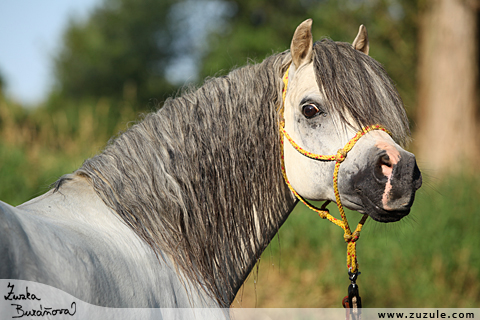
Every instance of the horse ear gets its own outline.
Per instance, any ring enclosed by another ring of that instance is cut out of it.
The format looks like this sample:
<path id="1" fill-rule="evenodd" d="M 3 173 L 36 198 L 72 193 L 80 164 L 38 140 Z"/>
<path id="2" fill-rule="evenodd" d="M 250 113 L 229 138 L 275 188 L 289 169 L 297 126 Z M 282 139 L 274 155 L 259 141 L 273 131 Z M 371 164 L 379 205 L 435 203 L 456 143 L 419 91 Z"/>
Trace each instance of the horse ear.
<path id="1" fill-rule="evenodd" d="M 360 25 L 358 33 L 355 39 L 352 44 L 355 49 L 364 53 L 368 55 L 369 51 L 369 46 L 368 35 L 366 27 L 364 25 Z"/>
<path id="2" fill-rule="evenodd" d="M 313 40 L 311 30 L 312 23 L 312 19 L 307 19 L 299 25 L 296 29 L 292 40 L 290 49 L 292 58 L 294 64 L 297 69 L 302 65 L 311 61 L 312 57 Z"/>

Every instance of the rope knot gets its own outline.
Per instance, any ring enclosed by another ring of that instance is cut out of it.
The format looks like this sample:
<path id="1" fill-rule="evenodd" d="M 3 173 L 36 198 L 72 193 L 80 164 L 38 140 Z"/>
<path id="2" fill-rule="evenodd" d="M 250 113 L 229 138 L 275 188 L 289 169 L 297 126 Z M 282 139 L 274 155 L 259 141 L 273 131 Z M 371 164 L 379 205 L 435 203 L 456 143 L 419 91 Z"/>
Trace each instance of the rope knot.
<path id="1" fill-rule="evenodd" d="M 323 209 L 318 211 L 319 216 L 323 219 L 327 219 L 327 217 L 329 214 L 329 210 L 327 209 Z"/>
<path id="2" fill-rule="evenodd" d="M 348 234 L 346 233 L 345 232 L 344 237 L 345 242 L 350 243 L 356 242 L 359 238 L 360 234 L 358 231 L 356 231 L 352 234 Z"/>
<path id="3" fill-rule="evenodd" d="M 340 163 L 344 161 L 347 155 L 347 151 L 343 148 L 342 148 L 338 150 L 336 155 L 335 158 L 336 162 Z"/>

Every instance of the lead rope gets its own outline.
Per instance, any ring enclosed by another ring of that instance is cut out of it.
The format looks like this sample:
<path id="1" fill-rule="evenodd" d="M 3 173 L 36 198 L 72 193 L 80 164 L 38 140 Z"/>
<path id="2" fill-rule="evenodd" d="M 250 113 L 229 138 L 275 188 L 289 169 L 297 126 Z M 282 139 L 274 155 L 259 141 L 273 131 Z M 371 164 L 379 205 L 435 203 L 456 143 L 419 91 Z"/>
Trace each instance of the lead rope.
<path id="1" fill-rule="evenodd" d="M 344 307 L 356 309 L 361 307 L 361 301 L 356 283 L 356 280 L 359 274 L 356 253 L 356 243 L 359 238 L 361 230 L 369 215 L 364 214 L 353 233 L 351 232 L 341 200 L 338 188 L 338 174 L 341 163 L 345 160 L 347 154 L 353 147 L 357 141 L 367 133 L 373 130 L 381 130 L 389 134 L 388 130 L 379 125 L 367 126 L 358 131 L 354 137 L 342 148 L 338 150 L 336 155 L 322 155 L 309 152 L 300 147 L 290 136 L 286 131 L 284 127 L 284 121 L 280 121 L 280 128 L 281 156 L 281 163 L 282 173 L 285 181 L 292 193 L 303 203 L 310 209 L 318 213 L 321 218 L 328 220 L 340 227 L 344 230 L 344 239 L 347 244 L 347 265 L 349 277 L 351 283 L 348 290 L 348 295 L 344 300 Z M 298 194 L 292 186 L 287 178 L 284 161 L 284 136 L 296 150 L 305 156 L 316 160 L 327 161 L 335 161 L 335 166 L 333 176 L 333 185 L 336 202 L 338 208 L 341 216 L 341 221 L 331 215 L 326 207 L 332 201 L 326 201 L 319 209 L 309 203 Z M 283 100 L 279 113 L 283 119 L 284 106 L 288 83 L 289 67 L 283 78 L 284 86 L 282 94 Z M 351 316 L 357 318 L 355 314 Z"/>

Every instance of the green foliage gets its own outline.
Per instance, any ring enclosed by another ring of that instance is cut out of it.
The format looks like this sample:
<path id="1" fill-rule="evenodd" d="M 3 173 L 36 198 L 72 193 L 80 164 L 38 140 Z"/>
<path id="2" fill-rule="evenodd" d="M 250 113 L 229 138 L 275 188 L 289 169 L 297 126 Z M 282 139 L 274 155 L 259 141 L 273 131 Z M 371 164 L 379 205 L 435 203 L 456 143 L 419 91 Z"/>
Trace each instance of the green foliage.
<path id="1" fill-rule="evenodd" d="M 117 132 L 125 130 L 128 121 L 135 120 L 136 116 L 130 107 L 123 108 L 119 116 L 112 120 L 111 115 L 119 110 L 106 99 L 101 99 L 95 103 L 79 105 L 51 111 L 41 108 L 33 110 L 27 110 L 0 95 L 0 182 L 0 200 L 4 201 L 13 205 L 18 205 L 48 190 L 50 185 L 64 174 L 72 172 L 80 166 L 84 160 L 98 153 L 112 135 L 112 131 Z"/>
<path id="2" fill-rule="evenodd" d="M 37 150 L 33 151 L 0 142 L 0 157 L 2 160 L 0 163 L 0 190 L 1 200 L 12 205 L 18 205 L 30 199 L 40 195 L 46 192 L 50 189 L 50 185 L 56 181 L 61 176 L 66 173 L 71 172 L 81 164 L 81 160 L 69 157 L 60 152 L 54 153 L 43 150 Z"/>
<path id="3" fill-rule="evenodd" d="M 71 21 L 63 39 L 63 46 L 55 61 L 55 71 L 57 86 L 49 101 L 49 106 L 54 109 L 63 108 L 64 101 L 92 101 L 104 98 L 114 101 L 132 100 L 142 109 L 147 109 L 149 99 L 164 99 L 174 88 L 164 77 L 164 71 L 171 56 L 175 54 L 171 49 L 173 36 L 167 23 L 169 10 L 174 1 L 164 0 L 108 0 L 95 10 L 87 21 Z"/>

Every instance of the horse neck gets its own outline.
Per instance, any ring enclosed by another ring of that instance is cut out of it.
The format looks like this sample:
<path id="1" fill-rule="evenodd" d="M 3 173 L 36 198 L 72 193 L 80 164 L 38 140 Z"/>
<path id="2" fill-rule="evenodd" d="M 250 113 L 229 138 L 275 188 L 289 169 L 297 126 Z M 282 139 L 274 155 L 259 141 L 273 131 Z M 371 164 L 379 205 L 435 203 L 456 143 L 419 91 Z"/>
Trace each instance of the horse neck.
<path id="1" fill-rule="evenodd" d="M 198 90 L 167 101 L 162 109 L 149 115 L 140 123 L 115 140 L 102 154 L 87 161 L 77 173 L 89 177 L 97 194 L 143 239 L 155 250 L 162 250 L 168 253 L 182 272 L 218 300 L 221 306 L 228 307 L 263 251 L 288 216 L 294 202 L 281 176 L 277 108 L 280 103 L 281 77 L 289 59 L 286 53 L 268 58 L 262 63 L 235 70 L 225 77 L 210 80 Z"/>

